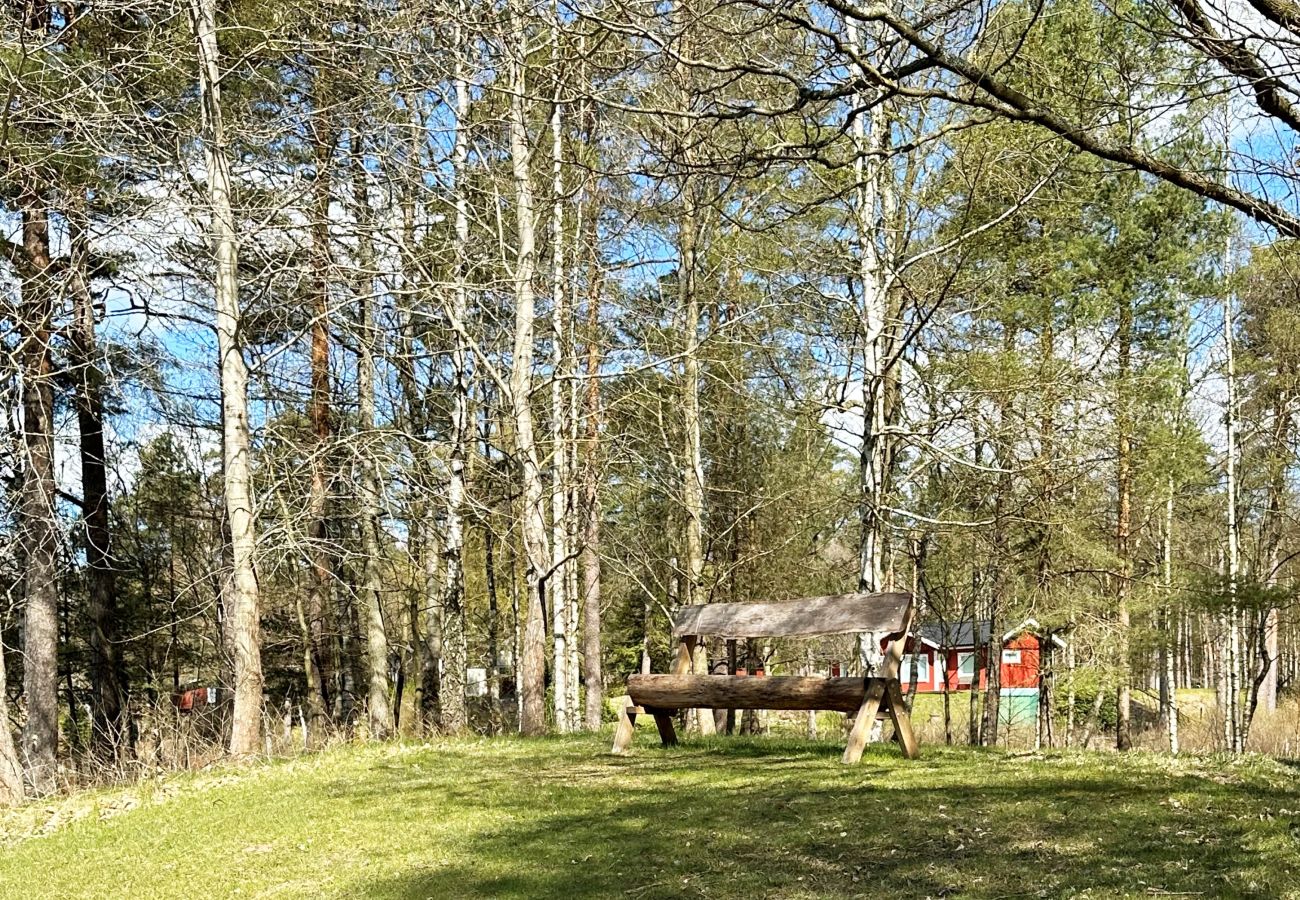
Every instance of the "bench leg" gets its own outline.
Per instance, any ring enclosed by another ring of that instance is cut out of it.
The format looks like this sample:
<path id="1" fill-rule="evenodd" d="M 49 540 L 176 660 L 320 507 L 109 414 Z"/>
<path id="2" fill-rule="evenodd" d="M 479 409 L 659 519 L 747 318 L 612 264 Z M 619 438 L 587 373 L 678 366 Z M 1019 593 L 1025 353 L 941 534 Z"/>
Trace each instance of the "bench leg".
<path id="1" fill-rule="evenodd" d="M 900 744 L 904 757 L 913 760 L 919 758 L 919 746 L 911 727 L 909 714 L 904 703 L 900 685 L 895 681 L 891 680 L 888 685 L 888 711 L 894 726 L 895 734 Z"/>
<path id="2" fill-rule="evenodd" d="M 669 747 L 677 745 L 677 739 L 673 722 L 670 714 L 662 711 L 655 711 L 653 715 L 661 740 L 663 747 Z"/>
<path id="3" fill-rule="evenodd" d="M 621 711 L 618 717 L 618 723 L 611 753 L 618 754 L 626 753 L 631 744 L 634 734 L 637 707 L 630 703 Z"/>
<path id="4" fill-rule="evenodd" d="M 863 701 L 855 716 L 842 759 L 843 764 L 856 764 L 860 759 L 875 721 L 877 712 L 886 693 L 886 680 L 882 678 L 868 678 Z"/>

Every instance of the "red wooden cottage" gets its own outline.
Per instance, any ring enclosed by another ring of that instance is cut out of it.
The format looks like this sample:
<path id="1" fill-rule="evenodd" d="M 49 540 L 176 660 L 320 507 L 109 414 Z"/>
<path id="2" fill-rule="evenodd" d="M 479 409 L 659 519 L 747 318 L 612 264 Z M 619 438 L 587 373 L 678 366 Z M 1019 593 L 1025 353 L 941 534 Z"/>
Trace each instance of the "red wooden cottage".
<path id="1" fill-rule="evenodd" d="M 979 690 L 986 687 L 988 670 L 985 657 L 988 644 L 990 622 L 984 619 L 973 626 L 969 621 L 946 626 L 935 623 L 921 625 L 907 640 L 900 677 L 904 691 L 910 689 L 913 663 L 916 667 L 916 688 L 918 693 L 943 692 L 945 677 L 950 691 L 968 690 L 975 684 Z M 1066 643 L 1058 636 L 1045 631 L 1030 617 L 1001 636 L 1000 674 L 1002 695 L 1037 694 L 1040 682 L 1040 665 L 1047 643 L 1063 649 Z"/>

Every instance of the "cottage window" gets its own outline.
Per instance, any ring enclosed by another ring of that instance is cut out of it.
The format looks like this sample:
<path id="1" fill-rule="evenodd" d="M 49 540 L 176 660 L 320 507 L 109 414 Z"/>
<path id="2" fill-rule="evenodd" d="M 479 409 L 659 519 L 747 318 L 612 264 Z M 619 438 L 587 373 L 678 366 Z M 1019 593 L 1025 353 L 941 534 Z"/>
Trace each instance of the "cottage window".
<path id="1" fill-rule="evenodd" d="M 969 683 L 974 681 L 975 671 L 975 652 L 958 653 L 958 679 L 959 683 Z"/>
<path id="2" fill-rule="evenodd" d="M 900 677 L 900 683 L 910 685 L 913 659 L 915 659 L 917 667 L 917 683 L 928 683 L 930 679 L 928 655 L 922 654 L 914 658 L 910 655 L 904 657 Z"/>
<path id="3" fill-rule="evenodd" d="M 1010 665 L 1020 665 L 1022 661 L 1022 655 L 1020 650 L 1002 650 L 1002 663 Z"/>

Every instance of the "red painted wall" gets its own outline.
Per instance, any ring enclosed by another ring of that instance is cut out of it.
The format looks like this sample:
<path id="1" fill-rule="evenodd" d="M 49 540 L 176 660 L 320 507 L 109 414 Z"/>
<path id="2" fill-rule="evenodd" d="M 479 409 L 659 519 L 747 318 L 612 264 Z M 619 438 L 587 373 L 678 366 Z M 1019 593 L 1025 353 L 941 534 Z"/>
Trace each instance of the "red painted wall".
<path id="1" fill-rule="evenodd" d="M 1015 638 L 1004 646 L 1004 651 L 1018 651 L 1020 655 L 1020 663 L 1003 662 L 1001 669 L 1001 680 L 1003 688 L 1038 688 L 1040 653 L 1040 645 L 1037 636 L 1026 633 Z"/>
<path id="2" fill-rule="evenodd" d="M 1007 642 L 1002 649 L 1020 652 L 1020 663 L 1001 662 L 1001 683 L 1003 688 L 1037 688 L 1038 684 L 1041 649 L 1039 640 L 1035 635 L 1024 633 Z M 971 652 L 970 647 L 948 650 L 942 672 L 938 671 L 937 662 L 939 651 L 922 644 L 922 654 L 928 659 L 930 678 L 924 681 L 918 680 L 918 693 L 929 692 L 942 692 L 944 677 L 948 679 L 949 691 L 963 691 L 971 688 L 970 682 L 958 680 L 959 654 Z M 985 648 L 981 647 L 977 652 L 977 667 L 979 690 L 987 687 L 987 668 L 985 664 Z M 909 637 L 904 653 L 909 656 L 913 653 L 914 639 Z M 908 680 L 903 680 L 903 690 L 908 690 Z"/>

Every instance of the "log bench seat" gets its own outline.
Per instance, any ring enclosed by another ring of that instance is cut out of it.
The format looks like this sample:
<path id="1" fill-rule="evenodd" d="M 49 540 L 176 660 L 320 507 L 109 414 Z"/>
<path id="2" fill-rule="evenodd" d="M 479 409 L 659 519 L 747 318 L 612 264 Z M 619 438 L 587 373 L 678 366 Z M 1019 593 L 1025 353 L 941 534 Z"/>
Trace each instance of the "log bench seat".
<path id="1" fill-rule="evenodd" d="M 680 641 L 671 674 L 634 674 L 628 681 L 628 704 L 620 713 L 612 753 L 624 753 L 630 748 L 637 715 L 653 715 L 664 746 L 677 743 L 672 714 L 685 709 L 831 710 L 855 715 L 843 758 L 844 763 L 858 762 L 878 714 L 889 716 L 905 757 L 915 760 L 918 750 L 897 676 L 903 648 L 913 615 L 913 599 L 908 593 L 842 595 L 779 603 L 714 604 L 682 608 L 673 615 L 673 635 Z M 864 677 L 773 676 L 758 678 L 743 676 L 690 674 L 693 652 L 700 637 L 752 638 L 805 637 L 857 632 L 887 642 L 880 674 Z"/>

